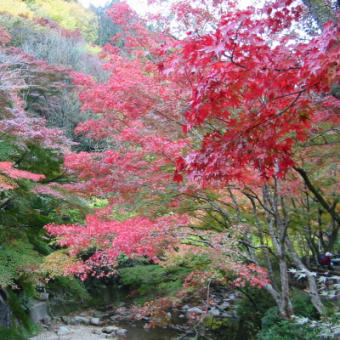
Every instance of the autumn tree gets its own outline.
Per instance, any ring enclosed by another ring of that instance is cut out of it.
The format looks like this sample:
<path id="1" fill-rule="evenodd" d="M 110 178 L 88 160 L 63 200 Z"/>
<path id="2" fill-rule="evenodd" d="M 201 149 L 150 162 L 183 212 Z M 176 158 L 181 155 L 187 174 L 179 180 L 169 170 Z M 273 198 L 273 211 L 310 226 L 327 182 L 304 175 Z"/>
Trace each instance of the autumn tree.
<path id="1" fill-rule="evenodd" d="M 61 244 L 68 246 L 74 255 L 79 254 L 80 249 L 95 244 L 97 251 L 86 263 L 78 263 L 73 271 L 85 276 L 94 267 L 114 265 L 119 254 L 147 255 L 155 259 L 158 251 L 153 242 L 160 236 L 168 246 L 173 240 L 167 236 L 176 234 L 168 228 L 189 223 L 184 216 L 174 215 L 185 196 L 205 202 L 224 225 L 244 224 L 239 202 L 242 196 L 252 211 L 253 221 L 248 221 L 249 237 L 240 240 L 240 252 L 245 249 L 247 261 L 266 266 L 271 271 L 270 259 L 275 258 L 279 266 L 280 284 L 275 287 L 269 283 L 264 284 L 277 303 L 282 316 L 288 319 L 294 314 L 290 300 L 288 268 L 290 262 L 306 270 L 313 303 L 320 313 L 324 312 L 313 276 L 302 262 L 291 239 L 292 215 L 286 211 L 297 205 L 289 189 L 300 176 L 309 195 L 330 216 L 335 240 L 339 224 L 337 209 L 338 198 L 333 184 L 323 193 L 316 188 L 306 170 L 306 163 L 312 167 L 315 159 L 312 154 L 319 146 L 323 153 L 334 139 L 339 118 L 339 102 L 332 90 L 339 80 L 339 22 L 336 16 L 323 26 L 322 34 L 305 38 L 298 29 L 305 8 L 297 1 L 271 1 L 258 8 L 239 9 L 233 1 L 179 1 L 169 4 L 176 26 L 160 15 L 148 19 L 168 28 L 163 32 L 149 31 L 146 21 L 141 20 L 125 3 L 116 4 L 108 13 L 122 29 L 112 41 L 124 40 L 124 51 L 109 45 L 104 48 L 105 68 L 112 73 L 108 82 L 97 83 L 89 77 L 74 73 L 75 81 L 83 87 L 80 96 L 84 110 L 89 109 L 98 114 L 98 118 L 78 125 L 76 131 L 98 139 L 109 138 L 114 146 L 105 152 L 73 154 L 66 159 L 66 167 L 78 174 L 81 181 L 70 188 L 75 192 L 109 198 L 109 206 L 88 217 L 88 226 L 68 225 L 46 227 L 51 233 L 61 238 Z M 111 221 L 110 214 L 114 211 L 127 211 L 129 206 L 134 214 L 144 214 L 124 221 Z M 207 189 L 218 192 L 222 199 L 218 201 L 205 193 Z M 266 262 L 259 263 L 256 253 L 260 251 L 266 252 Z M 332 157 L 332 171 L 338 172 Z M 256 227 L 255 238 L 250 233 Z M 321 147 L 319 141 L 327 140 Z M 317 176 L 327 170 L 321 169 Z"/>

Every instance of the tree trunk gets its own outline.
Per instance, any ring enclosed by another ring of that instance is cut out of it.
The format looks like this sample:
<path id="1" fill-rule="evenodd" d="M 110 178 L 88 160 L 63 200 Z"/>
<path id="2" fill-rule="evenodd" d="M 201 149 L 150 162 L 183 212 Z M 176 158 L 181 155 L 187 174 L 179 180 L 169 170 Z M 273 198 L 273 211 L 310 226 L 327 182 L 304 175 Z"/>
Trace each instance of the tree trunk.
<path id="1" fill-rule="evenodd" d="M 287 239 L 287 245 L 290 252 L 290 256 L 295 265 L 301 270 L 303 270 L 306 274 L 308 282 L 309 290 L 309 295 L 310 295 L 313 306 L 316 308 L 320 315 L 324 315 L 325 313 L 325 308 L 320 298 L 320 296 L 318 292 L 317 285 L 315 277 L 312 272 L 309 271 L 303 263 L 297 254 L 291 241 L 291 240 Z"/>
<path id="2" fill-rule="evenodd" d="M 280 270 L 281 288 L 281 296 L 279 308 L 282 317 L 288 320 L 293 316 L 293 308 L 290 300 L 289 293 L 289 284 L 288 269 L 286 261 L 284 254 L 281 258 L 280 256 L 279 265 Z"/>

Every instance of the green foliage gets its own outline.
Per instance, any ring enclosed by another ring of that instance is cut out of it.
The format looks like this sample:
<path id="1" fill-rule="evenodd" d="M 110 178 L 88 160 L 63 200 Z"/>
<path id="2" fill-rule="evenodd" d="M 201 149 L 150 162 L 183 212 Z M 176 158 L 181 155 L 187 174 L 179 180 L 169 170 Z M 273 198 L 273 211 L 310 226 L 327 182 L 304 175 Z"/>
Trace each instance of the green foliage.
<path id="1" fill-rule="evenodd" d="M 237 307 L 237 313 L 239 317 L 239 321 L 240 327 L 239 334 L 240 338 L 245 339 L 250 338 L 256 334 L 261 328 L 261 320 L 265 314 L 267 310 L 274 306 L 275 302 L 269 294 L 263 289 L 257 289 L 252 287 L 239 288 L 243 295 L 242 299 L 238 302 Z"/>
<path id="2" fill-rule="evenodd" d="M 17 294 L 10 290 L 7 290 L 8 296 L 8 303 L 10 307 L 11 311 L 13 315 L 13 319 L 18 323 L 19 329 L 21 329 L 21 333 L 19 334 L 23 334 L 27 335 L 35 333 L 38 329 L 37 327 L 29 317 L 24 306 L 23 305 L 21 300 Z"/>
<path id="3" fill-rule="evenodd" d="M 176 266 L 169 268 L 164 268 L 159 265 L 136 265 L 136 266 L 119 269 L 120 281 L 123 286 L 127 286 L 133 289 L 137 289 L 139 295 L 150 297 L 150 298 L 158 296 L 174 296 L 181 288 L 185 278 L 193 269 Z"/>
<path id="4" fill-rule="evenodd" d="M 27 236 L 22 232 L 17 231 L 17 233 L 13 234 L 9 233 L 5 226 L 0 226 L 0 286 L 5 287 L 15 284 L 15 281 L 19 279 L 23 275 L 29 273 L 41 263 L 41 256 L 35 251 L 33 245 L 28 240 Z"/>
<path id="5" fill-rule="evenodd" d="M 256 339 L 259 340 L 319 340 L 320 338 L 317 330 L 313 330 L 309 328 L 292 322 L 283 320 L 271 325 L 271 327 L 261 330 L 258 334 Z"/>
<path id="6" fill-rule="evenodd" d="M 63 294 L 67 300 L 72 300 L 84 303 L 89 302 L 91 298 L 85 287 L 83 283 L 76 278 L 71 276 L 58 276 L 49 281 L 46 288 L 48 292 L 49 292 L 53 295 L 59 294 Z"/>
<path id="7" fill-rule="evenodd" d="M 317 319 L 318 317 L 318 313 L 311 301 L 310 297 L 306 294 L 299 291 L 295 291 L 293 296 L 292 301 L 293 306 L 295 315 L 300 316 L 306 317 L 310 319 Z"/>
<path id="8" fill-rule="evenodd" d="M 261 321 L 262 326 L 261 324 L 262 329 L 266 329 L 269 328 L 276 323 L 280 322 L 280 316 L 278 308 L 275 306 L 276 307 L 272 307 L 267 310 Z"/>
<path id="9" fill-rule="evenodd" d="M 176 270 L 179 268 L 190 268 L 193 270 L 199 270 L 203 271 L 203 270 L 207 269 L 211 262 L 211 259 L 205 254 L 195 254 L 188 252 L 184 254 L 180 254 L 172 256 L 170 261 L 167 264 L 166 262 L 166 266 L 170 271 L 171 269 Z M 201 245 L 201 242 L 199 242 L 199 239 L 188 239 L 186 243 L 193 244 L 193 242 L 197 242 L 198 245 Z"/>
<path id="10" fill-rule="evenodd" d="M 239 338 L 238 336 L 239 332 L 239 323 L 229 318 L 217 319 L 212 316 L 209 315 L 205 317 L 204 321 L 204 325 L 214 331 L 215 334 L 217 334 L 219 339 L 226 339 L 230 340 L 239 339 L 248 339 L 243 337 Z M 227 333 L 227 339 L 225 336 Z"/>
<path id="11" fill-rule="evenodd" d="M 166 276 L 166 270 L 162 267 L 158 265 L 138 265 L 128 268 L 123 268 L 119 270 L 119 274 L 123 285 L 126 285 L 134 287 L 140 287 L 140 292 L 145 292 L 150 291 L 154 289 L 156 285 L 164 281 Z"/>
<path id="12" fill-rule="evenodd" d="M 109 2 L 103 7 L 94 7 L 94 5 L 91 9 L 96 15 L 98 19 L 98 35 L 96 40 L 95 43 L 101 46 L 103 46 L 108 43 L 112 43 L 111 42 L 110 38 L 117 34 L 118 33 L 120 29 L 118 25 L 114 24 L 112 19 L 107 17 L 106 13 L 107 9 L 111 8 L 113 4 L 118 2 L 118 0 L 114 0 L 110 2 Z"/>
<path id="13" fill-rule="evenodd" d="M 256 339 L 259 340 L 316 340 L 320 339 L 319 332 L 317 329 L 311 329 L 309 326 L 299 325 L 296 323 L 280 319 L 278 308 L 273 306 L 272 308 L 268 309 L 262 319 L 262 329 L 257 335 Z M 300 312 L 306 314 L 310 313 L 309 307 L 303 307 L 301 304 L 305 297 L 301 298 L 301 296 L 295 300 L 295 307 L 299 309 L 300 307 Z"/>
<path id="14" fill-rule="evenodd" d="M 20 329 L 12 328 L 7 328 L 0 325 L 0 339 L 17 340 L 26 340 L 26 338 L 23 334 L 22 336 L 22 332 Z"/>

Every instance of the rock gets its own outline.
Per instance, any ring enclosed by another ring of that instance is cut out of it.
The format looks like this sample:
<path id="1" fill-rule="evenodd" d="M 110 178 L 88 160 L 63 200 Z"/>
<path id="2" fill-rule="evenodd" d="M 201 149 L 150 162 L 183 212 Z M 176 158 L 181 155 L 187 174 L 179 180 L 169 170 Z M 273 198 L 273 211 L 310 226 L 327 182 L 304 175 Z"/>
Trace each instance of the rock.
<path id="1" fill-rule="evenodd" d="M 185 318 L 185 315 L 183 314 L 181 314 L 180 313 L 179 318 Z"/>
<path id="2" fill-rule="evenodd" d="M 187 310 L 191 307 L 188 305 L 184 305 L 182 308 L 182 310 L 186 311 Z"/>
<path id="3" fill-rule="evenodd" d="M 196 307 L 192 307 L 192 308 L 187 309 L 187 313 L 189 313 L 202 314 L 203 312 L 200 308 Z"/>
<path id="4" fill-rule="evenodd" d="M 68 327 L 60 326 L 62 327 L 59 327 L 57 331 L 57 335 L 60 336 L 66 335 L 71 333 L 70 329 L 66 328 Z"/>
<path id="5" fill-rule="evenodd" d="M 216 316 L 220 316 L 220 311 L 215 307 L 214 307 L 209 310 L 209 314 L 216 317 Z"/>
<path id="6" fill-rule="evenodd" d="M 76 321 L 74 322 L 80 324 L 89 325 L 90 323 L 90 322 L 89 318 L 88 318 L 81 316 L 75 316 L 73 320 Z"/>
<path id="7" fill-rule="evenodd" d="M 235 301 L 237 297 L 235 294 L 231 294 L 230 296 L 229 294 L 229 301 Z"/>
<path id="8" fill-rule="evenodd" d="M 111 322 L 112 321 L 116 321 L 116 320 L 121 318 L 121 316 L 119 315 L 114 315 L 110 317 Z"/>
<path id="9" fill-rule="evenodd" d="M 31 308 L 30 309 L 29 315 L 33 322 L 37 323 L 46 318 L 49 317 L 48 312 L 48 305 L 46 301 L 41 301 L 33 300 L 33 303 Z"/>
<path id="10" fill-rule="evenodd" d="M 122 329 L 118 329 L 116 332 L 116 334 L 122 336 L 122 335 L 126 335 L 127 332 L 129 332 L 125 329 L 121 328 Z"/>
<path id="11" fill-rule="evenodd" d="M 68 324 L 69 324 L 70 318 L 66 316 L 61 316 L 61 318 L 60 318 L 63 323 Z"/>
<path id="12" fill-rule="evenodd" d="M 116 335 L 116 333 L 119 329 L 118 327 L 114 326 L 109 326 L 102 329 L 103 334 L 104 333 L 109 334 L 115 333 Z"/>
<path id="13" fill-rule="evenodd" d="M 39 300 L 42 301 L 47 301 L 49 298 L 49 293 L 43 292 L 41 294 L 40 292 Z"/>
<path id="14" fill-rule="evenodd" d="M 222 317 L 226 318 L 230 318 L 233 316 L 231 314 L 227 312 L 223 312 L 221 315 Z"/>
<path id="15" fill-rule="evenodd" d="M 51 326 L 52 319 L 51 318 L 49 315 L 46 315 L 45 318 L 44 317 L 41 321 L 44 325 Z"/>
<path id="16" fill-rule="evenodd" d="M 73 325 L 77 324 L 77 321 L 70 317 L 64 316 L 62 316 L 61 319 L 61 321 L 68 325 Z"/>
<path id="17" fill-rule="evenodd" d="M 93 331 L 92 329 L 92 334 L 94 334 L 101 335 L 102 333 L 102 331 L 98 329 L 94 329 Z"/>
<path id="18" fill-rule="evenodd" d="M 102 324 L 102 322 L 100 318 L 96 317 L 92 317 L 90 320 L 90 324 L 96 326 L 98 326 Z"/>
<path id="19" fill-rule="evenodd" d="M 123 306 L 123 307 L 118 308 L 116 309 L 116 313 L 123 314 L 125 314 L 127 312 L 127 308 Z"/>
<path id="20" fill-rule="evenodd" d="M 218 305 L 218 308 L 222 310 L 224 310 L 230 307 L 230 303 L 226 301 L 225 300 L 222 304 Z"/>

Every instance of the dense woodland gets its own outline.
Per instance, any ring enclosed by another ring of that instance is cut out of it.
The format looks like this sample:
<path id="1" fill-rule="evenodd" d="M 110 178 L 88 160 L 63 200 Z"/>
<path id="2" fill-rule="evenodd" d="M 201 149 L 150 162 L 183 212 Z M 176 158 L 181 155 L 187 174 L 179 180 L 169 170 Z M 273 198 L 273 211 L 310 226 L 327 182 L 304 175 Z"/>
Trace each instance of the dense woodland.
<path id="1" fill-rule="evenodd" d="M 137 315 L 148 317 L 148 327 L 169 326 L 174 322 L 171 316 L 183 305 L 196 306 L 200 312 L 188 314 L 186 324 L 196 332 L 194 339 L 224 339 L 235 340 L 336 339 L 340 332 L 340 270 L 337 266 L 326 268 L 320 267 L 320 259 L 327 251 L 340 258 L 339 132 L 340 112 L 340 2 L 324 0 L 271 0 L 254 2 L 254 6 L 245 7 L 232 0 L 152 0 L 153 14 L 140 16 L 123 1 L 113 1 L 106 6 L 85 8 L 73 0 L 0 0 L 0 336 L 9 339 L 27 339 L 42 329 L 29 318 L 30 302 L 43 289 L 50 293 L 52 305 L 65 305 L 64 313 L 101 304 L 101 289 L 109 289 L 121 297 L 111 302 L 129 304 L 132 320 Z M 231 293 L 238 295 L 233 318 L 211 315 L 215 303 L 213 296 Z"/>

